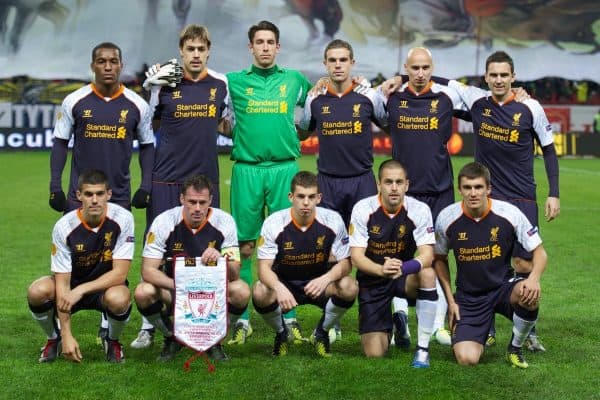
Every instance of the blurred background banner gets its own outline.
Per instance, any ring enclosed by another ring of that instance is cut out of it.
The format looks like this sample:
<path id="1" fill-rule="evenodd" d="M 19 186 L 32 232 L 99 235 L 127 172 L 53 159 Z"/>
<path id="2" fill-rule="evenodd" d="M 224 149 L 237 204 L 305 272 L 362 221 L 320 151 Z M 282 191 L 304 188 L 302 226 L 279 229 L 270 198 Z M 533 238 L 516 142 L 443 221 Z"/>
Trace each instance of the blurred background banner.
<path id="1" fill-rule="evenodd" d="M 512 86 L 522 86 L 543 105 L 557 134 L 575 133 L 563 155 L 572 152 L 600 155 L 600 145 L 592 131 L 594 117 L 600 108 L 600 1 L 593 0 L 236 0 L 0 0 L 0 150 L 49 149 L 52 144 L 52 130 L 60 104 L 67 94 L 90 81 L 91 48 L 102 42 L 111 41 L 122 47 L 124 66 L 121 78 L 132 89 L 145 96 L 140 86 L 148 65 L 179 56 L 178 35 L 183 26 L 194 23 L 207 26 L 213 36 L 209 67 L 223 73 L 248 67 L 252 61 L 248 48 L 247 28 L 265 18 L 278 25 L 281 31 L 281 49 L 277 60 L 280 65 L 301 70 L 313 81 L 326 73 L 322 63 L 324 47 L 333 38 L 346 39 L 353 45 L 356 64 L 352 74 L 365 76 L 376 84 L 402 70 L 406 54 L 414 46 L 427 46 L 434 55 L 434 74 L 484 87 L 485 58 L 495 50 L 505 50 L 514 58 L 517 82 Z M 459 135 L 452 145 L 455 154 L 471 153 L 470 124 L 455 120 L 455 132 Z M 374 141 L 375 152 L 389 152 L 390 138 L 379 132 Z M 318 152 L 318 140 L 314 137 L 303 143 L 303 152 Z M 219 136 L 218 145 L 221 151 L 229 151 L 232 141 Z M 585 146 L 576 146 L 579 135 L 585 136 Z"/>

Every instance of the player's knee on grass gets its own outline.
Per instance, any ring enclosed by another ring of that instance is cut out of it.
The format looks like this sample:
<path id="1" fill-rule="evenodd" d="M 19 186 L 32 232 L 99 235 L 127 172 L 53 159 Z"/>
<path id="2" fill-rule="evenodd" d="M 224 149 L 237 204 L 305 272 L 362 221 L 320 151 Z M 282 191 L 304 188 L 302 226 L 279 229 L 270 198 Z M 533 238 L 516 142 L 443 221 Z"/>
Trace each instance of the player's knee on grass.
<path id="1" fill-rule="evenodd" d="M 32 282 L 28 289 L 27 297 L 29 304 L 35 305 L 39 305 L 49 300 L 54 300 L 55 296 L 55 287 L 54 280 L 49 276 L 44 276 Z"/>
<path id="2" fill-rule="evenodd" d="M 371 358 L 379 358 L 384 357 L 387 353 L 389 345 L 389 334 L 385 332 L 369 332 L 371 333 L 361 334 L 361 342 L 363 351 L 366 357 Z"/>
<path id="3" fill-rule="evenodd" d="M 475 342 L 460 342 L 453 345 L 454 354 L 458 364 L 461 365 L 468 366 L 477 365 L 481 357 L 483 350 L 483 346 Z"/>

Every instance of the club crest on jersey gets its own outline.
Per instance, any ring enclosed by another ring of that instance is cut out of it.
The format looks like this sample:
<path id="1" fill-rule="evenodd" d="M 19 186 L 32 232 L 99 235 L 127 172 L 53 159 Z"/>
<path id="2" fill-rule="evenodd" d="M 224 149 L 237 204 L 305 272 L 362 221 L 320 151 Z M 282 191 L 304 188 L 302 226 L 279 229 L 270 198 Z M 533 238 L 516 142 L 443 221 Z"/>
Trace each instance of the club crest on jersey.
<path id="1" fill-rule="evenodd" d="M 491 109 L 488 108 L 484 108 L 482 115 L 485 117 L 491 117 Z"/>
<path id="2" fill-rule="evenodd" d="M 353 107 L 353 113 L 352 117 L 360 117 L 360 110 L 361 104 L 354 104 Z"/>
<path id="3" fill-rule="evenodd" d="M 400 100 L 398 108 L 408 108 L 408 101 L 406 100 Z"/>
<path id="4" fill-rule="evenodd" d="M 210 91 L 209 97 L 209 101 L 216 101 L 216 98 L 217 88 L 211 88 Z"/>
<path id="5" fill-rule="evenodd" d="M 467 232 L 459 232 L 458 235 L 458 239 L 456 239 L 460 241 L 464 241 L 468 240 Z"/>
<path id="6" fill-rule="evenodd" d="M 85 109 L 83 112 L 82 118 L 90 118 L 94 117 L 92 115 L 92 110 L 90 109 Z"/>
<path id="7" fill-rule="evenodd" d="M 287 91 L 287 85 L 285 84 L 281 84 L 279 88 L 280 93 L 280 97 L 286 97 Z"/>
<path id="8" fill-rule="evenodd" d="M 129 110 L 127 109 L 122 109 L 120 112 L 120 116 L 118 122 L 124 124 L 127 122 L 127 117 Z"/>
<path id="9" fill-rule="evenodd" d="M 323 106 L 322 107 L 321 114 L 330 114 L 330 107 L 327 105 Z"/>
<path id="10" fill-rule="evenodd" d="M 188 305 L 191 312 L 192 318 L 197 319 L 209 320 L 215 303 L 215 291 L 206 291 L 203 290 L 199 291 L 188 291 Z"/>
<path id="11" fill-rule="evenodd" d="M 515 113 L 513 116 L 512 126 L 519 126 L 520 124 L 520 120 L 522 113 Z"/>
<path id="12" fill-rule="evenodd" d="M 494 242 L 498 241 L 498 237 L 499 227 L 497 226 L 492 228 L 491 227 L 490 234 L 490 241 Z"/>
<path id="13" fill-rule="evenodd" d="M 319 235 L 316 241 L 316 249 L 323 249 L 324 245 L 325 237 L 325 235 L 321 235 L 320 237 Z"/>
<path id="14" fill-rule="evenodd" d="M 113 233 L 112 231 L 104 234 L 104 246 L 107 247 L 111 246 L 112 239 Z"/>
<path id="15" fill-rule="evenodd" d="M 438 112 L 439 100 L 440 99 L 434 99 L 436 100 L 432 100 L 430 106 L 430 112 L 431 114 L 435 114 Z"/>
<path id="16" fill-rule="evenodd" d="M 182 98 L 181 91 L 182 90 L 176 90 L 172 92 L 172 99 L 180 99 Z"/>

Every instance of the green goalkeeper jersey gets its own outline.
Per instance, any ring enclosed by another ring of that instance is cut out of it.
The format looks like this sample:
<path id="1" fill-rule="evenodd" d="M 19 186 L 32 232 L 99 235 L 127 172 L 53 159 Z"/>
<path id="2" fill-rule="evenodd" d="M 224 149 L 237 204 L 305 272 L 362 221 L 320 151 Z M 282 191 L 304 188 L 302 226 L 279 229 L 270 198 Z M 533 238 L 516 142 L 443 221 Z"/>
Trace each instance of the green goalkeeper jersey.
<path id="1" fill-rule="evenodd" d="M 300 144 L 297 134 L 294 121 L 294 114 L 296 105 L 303 106 L 311 84 L 303 74 L 296 70 L 284 69 L 276 65 L 268 69 L 261 69 L 253 65 L 249 68 L 242 71 L 227 73 L 230 97 L 233 108 L 235 123 L 233 129 L 233 149 L 231 155 L 231 160 L 250 163 L 267 163 L 297 159 L 300 155 Z"/>

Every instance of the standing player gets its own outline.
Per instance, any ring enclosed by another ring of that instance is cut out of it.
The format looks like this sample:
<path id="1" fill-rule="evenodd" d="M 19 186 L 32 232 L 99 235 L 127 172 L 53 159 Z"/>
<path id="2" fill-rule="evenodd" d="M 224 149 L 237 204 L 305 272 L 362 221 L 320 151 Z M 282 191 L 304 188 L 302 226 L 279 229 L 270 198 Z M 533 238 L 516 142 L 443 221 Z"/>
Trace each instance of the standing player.
<path id="1" fill-rule="evenodd" d="M 559 174 L 558 161 L 553 142 L 552 128 L 541 105 L 535 100 L 529 99 L 522 102 L 514 102 L 514 95 L 511 90 L 515 77 L 513 60 L 507 53 L 500 51 L 494 53 L 487 58 L 485 79 L 491 92 L 473 87 L 467 87 L 455 81 L 450 81 L 449 85 L 458 91 L 471 112 L 475 136 L 475 160 L 489 168 L 492 179 L 491 198 L 508 201 L 518 207 L 527 217 L 533 226 L 538 226 L 538 209 L 536 201 L 536 187 L 533 168 L 534 160 L 534 142 L 538 143 L 542 150 L 549 187 L 549 194 L 544 205 L 544 213 L 548 222 L 558 217 L 560 211 L 559 190 Z M 533 254 L 518 243 L 513 254 L 513 264 L 517 275 L 527 277 L 533 268 L 532 260 Z M 525 345 L 532 351 L 546 351 L 533 330 Z M 488 344 L 496 343 L 492 330 Z"/>
<path id="2" fill-rule="evenodd" d="M 299 171 L 292 180 L 289 196 L 292 207 L 277 212 L 269 216 L 262 227 L 258 250 L 259 280 L 253 287 L 253 302 L 257 311 L 262 315 L 268 325 L 274 329 L 276 333 L 272 355 L 281 356 L 286 354 L 289 335 L 282 318 L 282 311 L 288 311 L 301 304 L 313 304 L 323 309 L 323 313 L 311 338 L 319 355 L 323 357 L 331 356 L 328 330 L 337 322 L 353 304 L 358 290 L 356 281 L 349 275 L 352 269 L 349 260 L 348 235 L 344 224 L 338 213 L 317 206 L 321 199 L 316 176 L 311 172 Z"/>
<path id="3" fill-rule="evenodd" d="M 210 53 L 211 43 L 209 31 L 203 26 L 189 25 L 181 31 L 179 41 L 179 51 L 183 66 L 183 79 L 179 84 L 172 86 L 152 86 L 150 105 L 154 110 L 155 121 L 160 124 L 160 137 L 157 146 L 152 176 L 152 198 L 146 214 L 147 230 L 156 216 L 167 210 L 180 204 L 181 187 L 185 179 L 193 175 L 204 174 L 212 181 L 212 207 L 220 207 L 219 185 L 218 156 L 216 145 L 218 127 L 227 114 L 228 97 L 227 80 L 225 76 L 207 68 L 207 63 Z M 130 345 L 135 348 L 147 348 L 153 343 L 154 328 L 145 319 L 137 337 Z"/>
<path id="4" fill-rule="evenodd" d="M 222 256 L 228 255 L 228 283 L 227 292 L 228 310 L 230 317 L 238 318 L 246 308 L 250 297 L 250 290 L 247 284 L 239 279 L 239 252 L 235 222 L 231 216 L 218 208 L 211 207 L 213 185 L 209 178 L 202 175 L 187 178 L 182 186 L 180 196 L 180 206 L 169 209 L 156 217 L 148 232 L 143 252 L 142 267 L 143 281 L 135 288 L 135 300 L 139 310 L 165 337 L 163 347 L 158 361 L 170 361 L 182 347 L 173 336 L 173 329 L 170 317 L 173 311 L 175 284 L 172 264 L 165 260 L 180 255 L 191 257 L 201 257 L 203 264 L 215 263 Z M 223 361 L 228 359 L 221 345 L 218 344 L 209 349 L 208 354 L 216 360 Z"/>
<path id="5" fill-rule="evenodd" d="M 126 280 L 134 250 L 134 221 L 131 212 L 116 204 L 109 203 L 112 193 L 107 175 L 97 169 L 79 173 L 76 196 L 82 207 L 67 213 L 54 225 L 52 237 L 51 276 L 45 276 L 33 282 L 28 289 L 28 303 L 32 314 L 48 338 L 39 358 L 39 362 L 52 362 L 62 352 L 65 357 L 75 362 L 82 362 L 82 353 L 72 331 L 72 315 L 80 310 L 93 309 L 106 313 L 108 320 L 108 333 L 103 342 L 108 362 L 120 363 L 124 361 L 124 355 L 118 339 L 129 317 L 131 309 L 131 299 Z M 55 320 L 57 316 L 60 324 L 60 330 Z"/>
<path id="6" fill-rule="evenodd" d="M 393 324 L 392 320 L 391 305 L 393 297 L 416 299 L 416 306 L 418 321 L 418 335 L 417 348 L 411 365 L 416 368 L 429 368 L 429 343 L 432 333 L 438 295 L 436 289 L 436 275 L 431 266 L 433 258 L 433 246 L 435 242 L 431 212 L 426 204 L 405 195 L 409 185 L 405 168 L 397 160 L 387 160 L 382 163 L 379 169 L 379 194 L 359 201 L 355 206 L 352 213 L 350 231 L 350 240 L 352 263 L 358 268 L 357 277 L 359 284 L 359 329 L 363 351 L 367 357 L 383 357 L 387 352 Z"/>
<path id="7" fill-rule="evenodd" d="M 54 142 L 51 152 L 50 165 L 51 173 L 49 205 L 59 212 L 74 210 L 82 204 L 76 197 L 78 177 L 81 172 L 90 169 L 98 169 L 106 173 L 113 193 L 111 201 L 129 209 L 132 203 L 135 208 L 144 208 L 148 205 L 151 188 L 151 173 L 154 156 L 154 136 L 151 127 L 151 113 L 147 103 L 137 94 L 124 86 L 119 80 L 122 67 L 122 54 L 120 48 L 112 43 L 107 42 L 97 45 L 92 51 L 92 59 L 91 68 L 94 74 L 94 82 L 79 89 L 67 96 L 63 102 L 54 131 Z M 136 138 L 139 143 L 139 159 L 142 175 L 141 185 L 131 200 L 130 189 L 130 162 L 133 151 L 133 142 Z M 67 159 L 68 143 L 73 136 L 73 150 L 69 188 L 66 198 L 61 185 L 62 174 Z"/>
<path id="8" fill-rule="evenodd" d="M 494 313 L 500 313 L 513 321 L 512 337 L 508 345 L 507 360 L 514 367 L 527 368 L 528 364 L 522 356 L 522 347 L 530 331 L 537 320 L 541 290 L 539 281 L 547 263 L 547 256 L 537 229 L 518 208 L 507 202 L 489 198 L 491 190 L 489 170 L 477 161 L 463 166 L 458 177 L 458 188 L 463 200 L 445 208 L 440 214 L 436 222 L 436 234 L 437 238 L 435 267 L 447 298 L 450 328 L 454 331 L 453 348 L 457 362 L 462 365 L 474 365 L 479 363 L 493 318 Z M 532 270 L 527 278 L 511 278 L 511 251 L 518 241 L 524 249 L 532 252 Z M 453 251 L 457 266 L 456 293 L 452 294 L 447 256 L 449 250 Z"/>
<path id="9" fill-rule="evenodd" d="M 294 120 L 294 108 L 304 104 L 311 83 L 299 71 L 283 68 L 276 64 L 276 56 L 280 49 L 279 29 L 270 21 L 262 21 L 250 27 L 248 34 L 249 42 L 248 47 L 253 57 L 253 64 L 247 69 L 227 74 L 234 117 L 233 126 L 233 148 L 231 157 L 235 162 L 232 170 L 231 193 L 231 210 L 238 227 L 238 235 L 242 260 L 241 276 L 248 284 L 252 282 L 251 259 L 265 216 L 288 206 L 287 191 L 292 178 L 298 170 L 296 159 L 300 157 L 300 143 Z M 232 342 L 242 344 L 250 330 L 247 313 L 234 328 Z M 303 339 L 294 313 L 288 320 L 290 333 L 295 336 L 296 342 Z"/>
<path id="10" fill-rule="evenodd" d="M 433 70 L 432 55 L 428 49 L 420 47 L 409 49 L 404 67 L 408 76 L 408 81 L 389 96 L 387 103 L 389 131 L 392 143 L 392 157 L 406 166 L 411 183 L 407 195 L 424 202 L 430 207 L 434 222 L 441 210 L 454 202 L 453 173 L 447 143 L 452 134 L 452 118 L 454 110 L 462 110 L 465 106 L 455 90 L 431 81 Z M 394 340 L 396 345 L 402 348 L 408 348 L 410 344 L 406 301 L 397 297 L 394 301 L 394 313 L 393 317 L 395 328 Z M 434 327 L 434 336 L 440 344 L 451 345 L 450 333 L 444 328 L 447 307 L 441 287 L 437 285 L 439 298 Z"/>
<path id="11" fill-rule="evenodd" d="M 302 130 L 310 132 L 316 131 L 319 139 L 318 181 L 322 196 L 322 206 L 335 210 L 341 215 L 347 227 L 349 224 L 353 206 L 360 200 L 377 193 L 377 185 L 372 170 L 373 162 L 372 137 L 372 121 L 381 126 L 385 125 L 386 113 L 382 99 L 372 88 L 364 89 L 359 93 L 353 90 L 359 85 L 353 83 L 350 73 L 355 62 L 351 45 L 345 41 L 337 39 L 330 42 L 325 49 L 323 63 L 326 68 L 329 82 L 324 92 L 307 98 L 300 126 Z"/>

